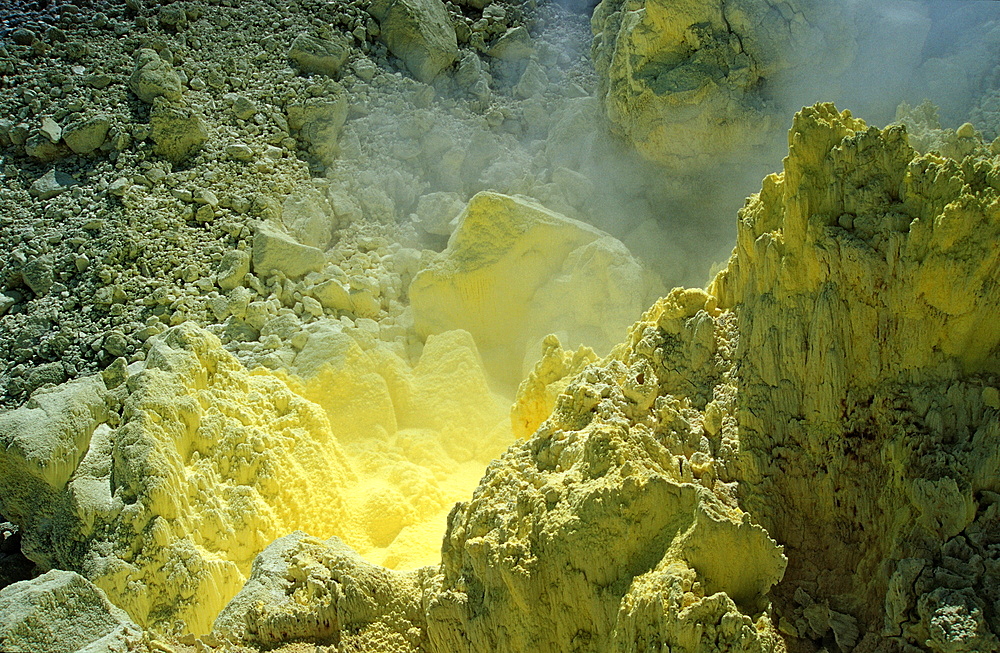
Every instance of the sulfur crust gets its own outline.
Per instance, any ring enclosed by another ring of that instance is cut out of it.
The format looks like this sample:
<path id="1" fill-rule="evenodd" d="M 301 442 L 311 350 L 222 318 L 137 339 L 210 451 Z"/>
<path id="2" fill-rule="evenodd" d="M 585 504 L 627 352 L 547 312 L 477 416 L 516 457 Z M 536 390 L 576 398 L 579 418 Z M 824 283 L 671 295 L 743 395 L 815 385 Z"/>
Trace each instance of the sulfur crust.
<path id="1" fill-rule="evenodd" d="M 777 652 L 822 639 L 842 650 L 919 647 L 937 652 L 998 650 L 998 626 L 986 603 L 998 593 L 995 538 L 998 526 L 997 438 L 1000 294 L 995 283 L 1000 217 L 996 159 L 984 151 L 959 161 L 914 152 L 902 127 L 877 130 L 830 105 L 816 105 L 796 115 L 783 172 L 769 177 L 740 213 L 738 244 L 727 267 L 706 290 L 676 288 L 652 306 L 605 359 L 562 350 L 555 338 L 546 339 L 544 356 L 521 388 L 513 411 L 517 432 L 538 428 L 490 464 L 476 491 L 449 514 L 440 567 L 427 569 L 419 591 L 398 579 L 396 601 L 425 607 L 417 619 L 427 642 L 398 635 L 388 651 L 641 651 L 656 650 Z M 363 630 L 393 633 L 394 612 L 367 616 Z M 356 629 L 339 631 L 347 645 Z M 296 623 L 311 623 L 308 609 Z"/>
<path id="2" fill-rule="evenodd" d="M 410 569 L 436 561 L 448 509 L 474 486 L 484 466 L 512 439 L 505 406 L 490 390 L 474 343 L 466 332 L 452 331 L 430 338 L 420 360 L 412 366 L 384 348 L 364 352 L 352 341 L 316 339 L 309 354 L 329 361 L 305 376 L 266 370 L 247 371 L 212 335 L 188 322 L 169 331 L 152 345 L 144 368 L 109 396 L 102 383 L 67 387 L 70 399 L 49 409 L 53 423 L 69 418 L 66 431 L 77 439 L 27 438 L 25 443 L 54 443 L 36 456 L 46 465 L 24 472 L 23 522 L 30 527 L 47 515 L 60 524 L 55 547 L 40 541 L 36 547 L 49 549 L 50 565 L 80 569 L 141 625 L 168 632 L 208 633 L 217 614 L 244 584 L 253 559 L 272 541 L 299 528 L 324 539 L 336 535 L 370 559 L 386 567 Z M 24 469 L 17 452 L 11 451 L 4 468 Z M 17 497 L 5 497 L 7 512 L 18 515 Z M 118 400 L 121 413 L 112 419 L 105 404 Z M 29 408 L 13 412 L 4 426 L 16 419 Z M 303 375 L 312 363 L 302 360 Z"/>

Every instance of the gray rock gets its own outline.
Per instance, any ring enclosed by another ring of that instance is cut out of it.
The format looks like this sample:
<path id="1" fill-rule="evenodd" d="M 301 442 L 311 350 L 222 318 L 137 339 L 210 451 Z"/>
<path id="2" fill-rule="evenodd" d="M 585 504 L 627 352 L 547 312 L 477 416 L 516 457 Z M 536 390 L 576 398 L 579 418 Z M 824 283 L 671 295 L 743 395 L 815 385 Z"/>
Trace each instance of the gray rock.
<path id="1" fill-rule="evenodd" d="M 171 100 L 179 100 L 181 96 L 181 86 L 180 79 L 170 64 L 162 60 L 154 50 L 148 49 L 140 49 L 137 55 L 135 67 L 128 81 L 129 88 L 144 102 L 152 103 L 154 99 L 161 96 Z"/>
<path id="2" fill-rule="evenodd" d="M 229 109 L 234 116 L 242 120 L 248 120 L 254 116 L 257 112 L 258 108 L 256 104 L 245 96 L 233 93 L 229 93 L 223 98 L 231 103 Z"/>
<path id="3" fill-rule="evenodd" d="M 9 135 L 11 142 L 14 146 L 22 146 L 26 145 L 29 136 L 30 130 L 29 126 L 25 123 L 21 122 L 11 127 Z"/>
<path id="4" fill-rule="evenodd" d="M 187 22 L 187 14 L 184 6 L 181 2 L 169 5 L 161 6 L 158 13 L 158 18 L 161 25 L 178 30 L 186 26 Z"/>
<path id="5" fill-rule="evenodd" d="M 24 282 L 36 295 L 41 296 L 47 294 L 54 282 L 54 259 L 52 255 L 48 254 L 31 259 L 24 265 L 21 271 L 21 275 Z"/>
<path id="6" fill-rule="evenodd" d="M 42 364 L 32 369 L 28 376 L 28 383 L 31 388 L 35 389 L 47 384 L 56 385 L 66 380 L 66 374 L 61 362 L 52 362 Z"/>
<path id="7" fill-rule="evenodd" d="M 53 169 L 52 169 L 44 175 L 35 181 L 29 189 L 29 194 L 42 200 L 48 200 L 68 190 L 79 183 L 76 179 L 69 175 Z"/>
<path id="8" fill-rule="evenodd" d="M 440 0 L 375 0 L 368 11 L 379 21 L 381 31 L 380 37 L 392 53 L 401 59 L 414 77 L 423 83 L 430 83 L 446 68 L 455 62 L 458 55 L 457 38 L 446 9 Z"/>
<path id="9" fill-rule="evenodd" d="M 11 132 L 14 126 L 14 121 L 7 119 L 0 119 L 0 147 L 7 147 L 12 145 Z"/>
<path id="10" fill-rule="evenodd" d="M 322 39 L 303 32 L 295 38 L 288 52 L 288 56 L 304 74 L 320 74 L 332 77 L 336 76 L 342 66 L 346 62 L 349 50 L 346 40 L 339 39 Z"/>
<path id="11" fill-rule="evenodd" d="M 131 185 L 132 185 L 130 180 L 125 177 L 120 177 L 113 181 L 108 187 L 108 192 L 115 196 L 122 197 Z"/>
<path id="12" fill-rule="evenodd" d="M 259 222 L 255 225 L 252 249 L 252 269 L 259 276 L 267 276 L 279 270 L 288 278 L 296 279 L 310 272 L 319 272 L 325 264 L 325 258 L 322 250 L 299 243 L 276 227 L 264 222 Z"/>
<path id="13" fill-rule="evenodd" d="M 225 152 L 228 157 L 233 160 L 246 162 L 252 160 L 253 156 L 253 150 L 247 145 L 243 143 L 233 143 L 225 146 Z"/>
<path id="14" fill-rule="evenodd" d="M 48 163 L 59 159 L 65 156 L 69 151 L 67 147 L 61 143 L 54 143 L 46 136 L 39 131 L 30 137 L 24 142 L 25 152 L 27 155 L 40 161 Z"/>
<path id="15" fill-rule="evenodd" d="M 527 29 L 523 26 L 518 26 L 510 29 L 497 40 L 487 51 L 487 55 L 507 61 L 517 61 L 529 58 L 534 52 L 534 46 Z"/>
<path id="16" fill-rule="evenodd" d="M 0 292 L 0 315 L 6 314 L 9 309 L 17 303 L 18 299 L 7 292 Z"/>
<path id="17" fill-rule="evenodd" d="M 34 653 L 99 652 L 125 651 L 141 637 L 141 630 L 122 610 L 111 604 L 102 590 L 75 572 L 52 570 L 34 579 L 15 583 L 0 590 L 0 649 L 7 651 L 30 651 Z"/>
<path id="18" fill-rule="evenodd" d="M 62 129 L 54 119 L 50 117 L 46 117 L 42 119 L 40 131 L 41 134 L 47 138 L 53 143 L 58 143 L 62 136 Z"/>
<path id="19" fill-rule="evenodd" d="M 46 527 L 56 507 L 57 498 L 66 488 L 79 463 L 87 452 L 95 429 L 109 418 L 105 386 L 98 375 L 78 379 L 50 389 L 36 392 L 23 407 L 0 414 L 0 478 L 5 479 L 4 492 L 0 500 L 0 512 L 23 529 L 22 549 L 27 557 L 43 567 L 52 568 L 66 555 L 65 533 L 54 534 Z"/>
<path id="20" fill-rule="evenodd" d="M 519 81 L 514 88 L 515 94 L 522 99 L 525 99 L 541 95 L 545 92 L 549 84 L 548 78 L 544 71 L 539 64 L 534 61 L 529 61 L 524 70 Z"/>
<path id="21" fill-rule="evenodd" d="M 339 153 L 338 139 L 348 114 L 348 106 L 345 96 L 341 94 L 332 99 L 328 97 L 309 99 L 302 103 L 290 105 L 287 110 L 288 126 L 297 132 L 312 154 L 328 166 Z"/>
<path id="22" fill-rule="evenodd" d="M 76 121 L 68 125 L 63 131 L 63 139 L 68 147 L 76 154 L 87 154 L 99 148 L 105 141 L 110 128 L 110 121 L 107 117 L 102 115 Z"/>
<path id="23" fill-rule="evenodd" d="M 209 136 L 208 129 L 203 119 L 190 108 L 173 106 L 161 99 L 154 103 L 150 116 L 151 136 L 155 144 L 154 151 L 170 161 L 176 163 L 183 161 L 198 151 Z"/>
<path id="24" fill-rule="evenodd" d="M 457 218 L 464 208 L 465 203 L 457 193 L 437 192 L 424 195 L 418 200 L 416 212 L 411 216 L 411 220 L 417 228 L 429 234 L 439 236 L 450 236 L 457 225 Z"/>
<path id="25" fill-rule="evenodd" d="M 250 271 L 250 253 L 240 250 L 232 250 L 223 255 L 219 263 L 216 274 L 216 280 L 219 287 L 225 291 L 231 290 L 242 284 L 244 276 Z"/>
<path id="26" fill-rule="evenodd" d="M 127 349 L 128 343 L 124 335 L 120 332 L 116 331 L 109 332 L 103 341 L 103 349 L 113 356 L 118 357 L 123 356 L 128 353 Z"/>
<path id="27" fill-rule="evenodd" d="M 20 28 L 13 31 L 11 35 L 11 38 L 15 44 L 24 46 L 31 45 L 37 38 L 34 32 L 25 28 Z"/>

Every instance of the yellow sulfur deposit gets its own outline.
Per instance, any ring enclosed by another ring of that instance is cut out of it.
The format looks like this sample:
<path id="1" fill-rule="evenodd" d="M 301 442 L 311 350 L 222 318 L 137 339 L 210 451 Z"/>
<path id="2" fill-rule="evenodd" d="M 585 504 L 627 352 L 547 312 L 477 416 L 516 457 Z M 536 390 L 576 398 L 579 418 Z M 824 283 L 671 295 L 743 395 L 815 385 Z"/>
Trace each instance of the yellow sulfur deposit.
<path id="1" fill-rule="evenodd" d="M 415 278 L 409 289 L 416 328 L 421 337 L 460 327 L 472 334 L 494 379 L 506 387 L 515 387 L 534 360 L 543 337 L 558 329 L 567 345 L 575 347 L 584 344 L 606 353 L 640 312 L 663 291 L 659 280 L 639 263 L 620 242 L 590 225 L 566 218 L 525 199 L 484 192 L 474 196 L 459 218 L 459 223 L 444 252 Z"/>
<path id="2" fill-rule="evenodd" d="M 706 290 L 676 289 L 653 305 L 605 360 L 563 350 L 555 338 L 546 339 L 543 357 L 521 387 L 512 413 L 517 431 L 537 430 L 491 463 L 474 493 L 450 513 L 440 564 L 415 576 L 385 576 L 333 561 L 319 585 L 330 592 L 354 577 L 337 617 L 355 625 L 336 631 L 340 644 L 389 651 L 810 651 L 811 642 L 826 641 L 830 650 L 996 651 L 1000 646 L 992 603 L 1000 597 L 996 540 L 1000 486 L 997 481 L 1000 392 L 997 388 L 1000 299 L 996 284 L 1000 214 L 996 162 L 984 153 L 959 161 L 914 152 L 903 127 L 873 128 L 830 105 L 816 105 L 796 115 L 783 172 L 769 177 L 740 213 L 738 244 L 727 267 Z M 272 603 L 265 611 L 234 601 L 218 633 L 269 632 L 268 624 L 291 618 L 308 633 L 324 608 Z M 300 575 L 298 556 L 254 574 L 254 586 Z M 390 607 L 359 617 L 354 604 L 368 594 Z M 324 545 L 329 560 L 346 560 L 334 540 Z M 305 540 L 281 546 L 314 551 Z"/>
<path id="3" fill-rule="evenodd" d="M 777 121 L 773 99 L 768 98 L 768 85 L 817 61 L 823 61 L 823 78 L 836 77 L 852 59 L 855 47 L 853 27 L 840 4 L 805 0 L 791 2 L 711 0 L 704 2 L 656 0 L 607 0 L 596 7 L 592 21 L 594 34 L 593 57 L 601 82 L 599 94 L 611 125 L 631 141 L 642 155 L 682 173 L 714 163 L 719 159 L 765 143 Z"/>
<path id="4" fill-rule="evenodd" d="M 343 333 L 315 334 L 295 362 L 305 378 L 265 371 L 249 372 L 208 333 L 188 323 L 169 331 L 152 346 L 143 369 L 109 390 L 99 378 L 79 382 L 6 416 L 2 427 L 13 436 L 44 410 L 48 432 L 21 438 L 40 452 L 12 447 L 0 459 L 5 471 L 20 478 L 4 508 L 33 528 L 34 545 L 54 566 L 79 568 L 142 626 L 207 633 L 216 615 L 243 584 L 253 558 L 275 539 L 299 528 L 321 537 L 340 536 L 356 550 L 389 567 L 412 568 L 436 560 L 447 511 L 474 486 L 484 467 L 510 440 L 506 406 L 489 391 L 474 343 L 466 332 L 452 331 L 430 339 L 415 367 L 386 350 L 364 351 Z M 43 519 L 58 524 L 58 529 L 45 528 Z M 38 460 L 34 468 L 20 461 Z"/>
<path id="5" fill-rule="evenodd" d="M 792 631 L 802 636 L 819 636 L 836 621 L 811 621 L 805 613 L 815 603 L 858 618 L 861 631 L 927 641 L 933 650 L 994 650 L 996 623 L 986 620 L 981 603 L 998 587 L 992 564 L 977 568 L 976 556 L 991 560 L 996 556 L 981 534 L 994 527 L 998 482 L 996 374 L 1000 371 L 1000 295 L 995 281 L 1000 265 L 1000 178 L 995 158 L 978 154 L 959 161 L 913 152 L 904 127 L 872 128 L 829 105 L 817 105 L 796 115 L 783 174 L 771 176 L 741 212 L 735 256 L 711 287 L 723 307 L 736 312 L 742 355 L 735 418 L 743 454 L 739 463 L 742 503 L 786 547 L 790 568 L 776 595 Z M 947 589 L 938 580 L 944 568 L 956 569 Z M 964 614 L 954 626 L 942 627 L 949 614 Z"/>

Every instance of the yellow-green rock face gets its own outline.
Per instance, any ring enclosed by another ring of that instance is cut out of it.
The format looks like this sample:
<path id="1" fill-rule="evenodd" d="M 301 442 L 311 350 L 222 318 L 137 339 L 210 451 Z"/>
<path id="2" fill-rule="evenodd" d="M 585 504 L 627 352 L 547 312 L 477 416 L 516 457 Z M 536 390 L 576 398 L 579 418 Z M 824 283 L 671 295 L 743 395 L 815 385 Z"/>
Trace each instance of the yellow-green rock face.
<path id="1" fill-rule="evenodd" d="M 798 635 L 816 637 L 828 627 L 809 620 L 808 607 L 828 600 L 830 609 L 856 616 L 865 632 L 880 629 L 920 641 L 937 638 L 934 650 L 951 650 L 943 643 L 949 636 L 933 630 L 950 610 L 967 613 L 979 647 L 992 641 L 975 594 L 992 582 L 990 573 L 963 568 L 960 592 L 942 597 L 938 579 L 949 558 L 966 561 L 988 554 L 980 534 L 994 527 L 997 449 L 989 443 L 998 431 L 997 392 L 1000 299 L 994 279 L 1000 256 L 995 245 L 1000 232 L 996 161 L 981 155 L 958 161 L 914 152 L 901 126 L 878 130 L 825 104 L 798 113 L 789 135 L 790 150 L 782 174 L 771 176 L 740 213 L 737 247 L 728 267 L 711 286 L 721 305 L 735 313 L 740 337 L 740 366 L 735 414 L 744 455 L 739 466 L 742 503 L 786 547 L 790 569 L 776 596 Z"/>
<path id="2" fill-rule="evenodd" d="M 733 1 L 603 0 L 595 10 L 592 23 L 594 35 L 593 57 L 600 81 L 599 94 L 612 127 L 629 139 L 644 157 L 680 171 L 697 169 L 721 158 L 745 154 L 747 149 L 764 144 L 782 117 L 776 114 L 783 79 L 823 61 L 823 76 L 836 77 L 851 60 L 854 47 L 852 24 L 843 18 L 841 8 L 813 0 L 800 0 L 794 3 L 749 0 Z"/>

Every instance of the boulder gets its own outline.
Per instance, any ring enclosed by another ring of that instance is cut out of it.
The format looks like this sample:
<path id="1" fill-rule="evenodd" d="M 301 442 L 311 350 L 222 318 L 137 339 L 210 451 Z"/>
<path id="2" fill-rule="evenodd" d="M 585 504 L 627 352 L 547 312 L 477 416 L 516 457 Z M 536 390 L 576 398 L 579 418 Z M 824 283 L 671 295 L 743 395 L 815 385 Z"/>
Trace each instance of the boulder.
<path id="1" fill-rule="evenodd" d="M 161 100 L 156 100 L 150 115 L 151 137 L 155 144 L 154 151 L 173 163 L 182 162 L 201 149 L 209 134 L 205 121 L 193 110 L 187 107 L 173 105 Z"/>
<path id="2" fill-rule="evenodd" d="M 420 230 L 429 235 L 449 237 L 457 226 L 457 219 L 466 205 L 458 193 L 442 192 L 434 192 L 421 196 L 418 201 L 415 213 L 410 216 L 411 222 Z"/>
<path id="3" fill-rule="evenodd" d="M 150 103 L 158 97 L 164 97 L 169 100 L 174 101 L 181 99 L 181 84 L 180 79 L 170 64 L 162 60 L 154 50 L 148 49 L 140 49 L 136 56 L 135 66 L 128 82 L 129 87 L 143 102 Z"/>
<path id="4" fill-rule="evenodd" d="M 530 57 L 535 53 L 534 45 L 527 29 L 523 26 L 519 26 L 508 29 L 487 51 L 488 56 L 512 62 L 521 61 Z"/>
<path id="5" fill-rule="evenodd" d="M 429 83 L 456 60 L 458 55 L 457 38 L 448 13 L 441 0 L 375 0 L 368 11 L 380 22 L 380 37 L 392 53 L 403 61 L 410 73 L 419 81 Z"/>
<path id="6" fill-rule="evenodd" d="M 302 186 L 294 190 L 285 200 L 282 206 L 282 222 L 291 234 L 301 243 L 316 247 L 325 251 L 333 239 L 334 230 L 339 224 L 333 208 L 324 193 L 312 186 Z"/>
<path id="7" fill-rule="evenodd" d="M 297 279 L 310 272 L 319 272 L 326 263 L 323 250 L 302 244 L 276 226 L 265 222 L 258 222 L 254 227 L 254 233 L 252 249 L 252 268 L 255 274 L 266 277 L 278 270 L 288 278 Z"/>
<path id="8" fill-rule="evenodd" d="M 256 558 L 246 585 L 227 605 L 216 620 L 213 631 L 216 636 L 268 648 L 292 640 L 341 645 L 352 650 L 390 650 L 396 653 L 418 653 L 427 649 L 420 589 L 421 572 L 399 573 L 367 562 L 335 536 L 324 541 L 297 531 L 275 541 Z"/>
<path id="9" fill-rule="evenodd" d="M 110 120 L 105 116 L 95 116 L 90 118 L 79 120 L 69 124 L 63 131 L 63 138 L 67 146 L 76 154 L 88 154 L 99 148 L 105 141 L 110 128 Z"/>
<path id="10" fill-rule="evenodd" d="M 44 163 L 52 162 L 69 155 L 69 148 L 62 142 L 54 143 L 46 136 L 39 132 L 28 137 L 24 143 L 24 150 L 27 155 Z"/>
<path id="11" fill-rule="evenodd" d="M 22 549 L 28 558 L 45 567 L 52 567 L 63 561 L 64 549 L 48 544 L 46 531 L 55 527 L 50 520 L 56 497 L 62 492 L 77 466 L 87 452 L 94 430 L 109 417 L 104 383 L 99 376 L 82 378 L 50 389 L 37 391 L 24 406 L 0 415 L 0 475 L 5 480 L 0 486 L 0 513 L 23 528 Z"/>
<path id="12" fill-rule="evenodd" d="M 338 140 L 348 114 L 348 104 L 345 94 L 341 93 L 336 95 L 309 99 L 289 105 L 287 109 L 287 116 L 289 127 L 296 132 L 311 153 L 325 165 L 329 165 L 339 153 Z"/>
<path id="13" fill-rule="evenodd" d="M 124 653 L 141 639 L 142 631 L 124 611 L 113 605 L 102 590 L 76 572 L 52 570 L 34 579 L 17 582 L 0 590 L 0 649 L 13 652 L 52 653 L 80 652 L 93 653 Z"/>
<path id="14" fill-rule="evenodd" d="M 220 288 L 225 291 L 231 290 L 241 285 L 246 274 L 250 272 L 250 268 L 251 258 L 250 253 L 242 250 L 229 250 L 222 258 L 219 263 L 216 273 L 216 281 Z"/>
<path id="15" fill-rule="evenodd" d="M 749 147 L 765 145 L 777 125 L 776 106 L 765 96 L 821 61 L 823 79 L 838 76 L 851 62 L 855 48 L 853 23 L 845 18 L 846 7 L 817 0 L 797 0 L 788 3 L 718 0 L 703 2 L 674 2 L 670 0 L 604 0 L 595 8 L 592 23 L 595 36 L 592 54 L 599 80 L 598 93 L 612 127 L 632 142 L 643 157 L 680 170 L 711 164 L 721 156 L 744 152 Z"/>
<path id="16" fill-rule="evenodd" d="M 80 183 L 76 179 L 69 175 L 53 168 L 35 181 L 29 189 L 29 194 L 41 200 L 48 200 L 71 189 Z"/>
<path id="17" fill-rule="evenodd" d="M 349 47 L 345 39 L 339 37 L 326 39 L 317 37 L 306 33 L 300 33 L 293 41 L 288 52 L 288 57 L 303 73 L 323 75 L 335 77 L 348 58 Z"/>
<path id="18" fill-rule="evenodd" d="M 605 354 L 624 335 L 626 329 L 663 290 L 659 282 L 615 239 L 589 225 L 562 216 L 529 201 L 486 191 L 475 196 L 464 210 L 444 252 L 414 278 L 409 290 L 416 329 L 422 337 L 456 328 L 471 332 L 492 375 L 503 383 L 515 384 L 522 378 L 525 355 L 534 363 L 542 338 L 553 331 L 561 333 L 568 346 L 589 345 Z"/>

